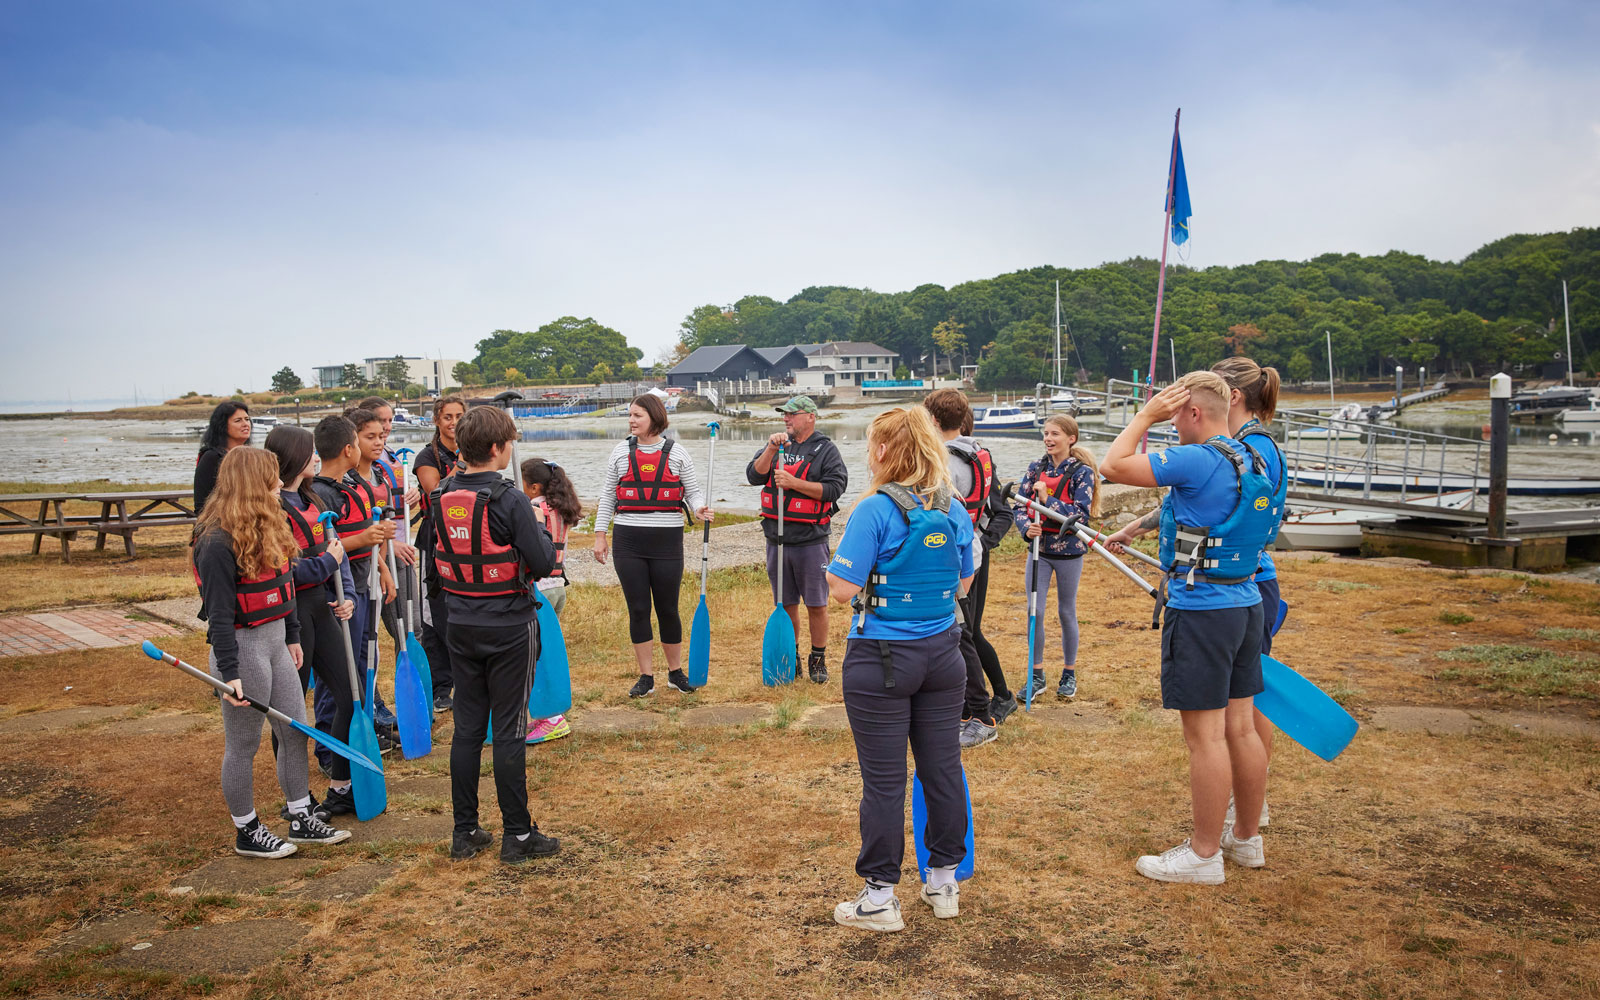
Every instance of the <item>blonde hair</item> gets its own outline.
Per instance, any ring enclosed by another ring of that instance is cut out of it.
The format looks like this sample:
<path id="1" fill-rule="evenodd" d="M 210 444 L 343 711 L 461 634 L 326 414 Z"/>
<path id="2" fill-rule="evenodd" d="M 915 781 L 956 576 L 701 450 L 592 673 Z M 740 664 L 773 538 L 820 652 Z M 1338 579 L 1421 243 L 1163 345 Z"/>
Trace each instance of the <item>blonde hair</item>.
<path id="1" fill-rule="evenodd" d="M 1213 419 L 1227 420 L 1230 391 L 1229 383 L 1220 375 L 1211 371 L 1192 371 L 1179 378 L 1174 384 L 1188 389 L 1191 394 L 1191 404 L 1198 407 Z"/>
<path id="2" fill-rule="evenodd" d="M 1054 425 L 1075 440 L 1070 450 L 1070 456 L 1088 467 L 1092 474 L 1092 493 L 1089 513 L 1091 517 L 1099 517 L 1101 513 L 1100 478 L 1096 459 L 1092 451 L 1082 444 L 1078 424 L 1073 417 L 1063 414 L 1053 414 L 1044 421 L 1045 425 Z"/>
<path id="3" fill-rule="evenodd" d="M 209 530 L 221 531 L 231 539 L 234 556 L 242 578 L 261 576 L 278 570 L 299 552 L 273 486 L 279 479 L 279 462 L 277 456 L 262 448 L 243 446 L 230 450 L 220 464 L 215 485 L 198 520 L 197 536 Z"/>
<path id="4" fill-rule="evenodd" d="M 932 509 L 934 494 L 941 489 L 953 494 L 954 488 L 949 472 L 944 445 L 928 411 L 920 406 L 911 408 L 894 408 L 879 414 L 868 427 L 867 438 L 869 452 L 881 444 L 887 445 L 883 459 L 878 465 L 862 498 L 870 496 L 887 483 L 901 484 L 919 495 L 925 509 Z"/>
<path id="5" fill-rule="evenodd" d="M 1223 377 L 1230 388 L 1240 391 L 1243 397 L 1245 408 L 1263 424 L 1270 424 L 1275 414 L 1280 384 L 1279 374 L 1275 368 L 1263 368 L 1250 359 L 1241 356 L 1228 358 L 1212 366 L 1210 370 Z"/>

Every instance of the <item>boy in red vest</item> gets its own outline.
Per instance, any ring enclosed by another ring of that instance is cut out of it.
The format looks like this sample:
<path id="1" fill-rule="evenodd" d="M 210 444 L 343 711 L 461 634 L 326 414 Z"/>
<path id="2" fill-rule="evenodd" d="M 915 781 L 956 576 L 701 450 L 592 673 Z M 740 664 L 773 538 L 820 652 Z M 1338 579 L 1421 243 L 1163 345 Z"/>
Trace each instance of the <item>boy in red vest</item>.
<path id="1" fill-rule="evenodd" d="M 454 819 L 451 858 L 468 859 L 490 845 L 493 837 L 478 824 L 478 789 L 482 739 L 493 717 L 493 772 L 503 824 L 501 861 L 512 864 L 557 853 L 560 841 L 542 834 L 529 816 L 525 775 L 527 704 L 540 647 L 533 592 L 534 582 L 554 570 L 556 553 L 540 512 L 500 472 L 508 467 L 517 430 L 510 416 L 498 408 L 481 406 L 471 409 L 456 427 L 458 453 L 467 468 L 445 479 L 430 497 L 430 513 L 435 529 L 431 584 L 442 589 L 451 624 L 446 637 L 455 685 L 454 722 L 450 759 Z"/>

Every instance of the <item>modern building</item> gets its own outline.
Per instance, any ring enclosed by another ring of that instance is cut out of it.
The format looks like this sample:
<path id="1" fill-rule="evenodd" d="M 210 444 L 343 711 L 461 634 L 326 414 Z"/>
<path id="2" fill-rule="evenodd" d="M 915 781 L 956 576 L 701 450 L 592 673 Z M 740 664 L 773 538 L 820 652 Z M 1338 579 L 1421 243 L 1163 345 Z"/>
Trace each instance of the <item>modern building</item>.
<path id="1" fill-rule="evenodd" d="M 831 342 L 818 345 L 806 345 L 809 364 L 804 368 L 796 370 L 794 376 L 797 390 L 820 389 L 835 386 L 860 386 L 863 382 L 892 380 L 898 354 L 871 342 Z"/>
<path id="2" fill-rule="evenodd" d="M 770 378 L 771 365 L 763 355 L 746 345 L 718 345 L 698 348 L 667 373 L 667 386 L 693 388 L 697 381 L 744 380 L 752 381 Z"/>
<path id="3" fill-rule="evenodd" d="M 405 356 L 401 359 L 407 363 L 407 382 L 420 385 L 428 392 L 439 393 L 445 388 L 457 384 L 452 373 L 459 361 L 452 359 L 434 359 L 410 356 Z M 317 385 L 321 390 L 342 387 L 343 365 L 324 365 L 315 367 Z M 367 358 L 358 366 L 363 377 L 370 386 L 379 380 L 378 369 L 381 364 L 393 360 L 394 355 L 381 357 Z"/>
<path id="4" fill-rule="evenodd" d="M 775 380 L 790 380 L 794 371 L 808 366 L 809 362 L 807 353 L 802 345 L 784 347 L 754 348 L 753 350 L 765 360 L 769 367 L 768 377 Z"/>

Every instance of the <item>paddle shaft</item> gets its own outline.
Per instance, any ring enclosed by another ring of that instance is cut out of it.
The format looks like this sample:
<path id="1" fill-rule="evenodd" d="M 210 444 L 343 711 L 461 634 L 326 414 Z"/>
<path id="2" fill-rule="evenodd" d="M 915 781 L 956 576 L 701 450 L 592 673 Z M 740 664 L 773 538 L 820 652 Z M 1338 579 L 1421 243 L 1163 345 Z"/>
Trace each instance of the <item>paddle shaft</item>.
<path id="1" fill-rule="evenodd" d="M 1050 509 L 1020 494 L 1014 494 L 1014 498 L 1039 514 L 1050 518 L 1058 522 L 1064 527 L 1071 529 L 1086 545 L 1109 562 L 1154 599 L 1158 597 L 1158 590 L 1118 558 L 1101 544 L 1096 533 L 1087 528 L 1077 521 Z M 1035 537 L 1035 552 L 1037 548 L 1039 539 Z"/>
<path id="2" fill-rule="evenodd" d="M 352 692 L 356 704 L 362 704 L 363 700 L 357 675 L 356 664 L 348 619 L 339 619 L 340 633 L 343 642 Z M 342 581 L 342 570 L 334 573 L 333 577 L 337 602 L 342 605 L 346 599 Z M 324 512 L 318 519 L 324 521 L 325 531 L 333 531 L 334 512 Z"/>
<path id="3" fill-rule="evenodd" d="M 703 523 L 702 558 L 702 568 L 700 586 L 700 596 L 704 598 L 707 587 L 709 552 L 709 533 L 711 529 L 711 524 L 709 520 Z M 709 427 L 711 435 L 708 453 L 707 474 L 705 491 L 706 497 L 706 506 L 710 506 L 714 465 L 714 456 L 716 440 L 716 425 L 714 421 Z"/>
<path id="4" fill-rule="evenodd" d="M 1037 583 L 1040 543 L 1040 538 L 1036 536 L 1033 540 L 1030 567 L 1030 583 L 1029 616 L 1030 620 L 1028 662 L 1026 667 L 1027 673 L 1025 680 L 1026 702 L 1024 709 L 1031 712 L 1031 703 L 1034 688 L 1033 673 L 1036 660 L 1038 631 L 1037 614 L 1038 590 Z"/>
<path id="5" fill-rule="evenodd" d="M 1163 569 L 1160 561 L 1155 557 L 1127 545 L 1124 550 L 1126 554 L 1130 555 L 1139 561 L 1155 569 Z M 1109 536 L 1104 533 L 1084 525 L 1080 528 L 1092 534 L 1101 543 L 1109 542 Z"/>
<path id="6" fill-rule="evenodd" d="M 777 571 L 778 580 L 777 603 L 779 607 L 783 607 L 784 585 L 784 544 L 783 540 L 785 496 L 782 487 L 777 487 L 778 510 L 777 514 L 778 530 L 778 548 Z"/>

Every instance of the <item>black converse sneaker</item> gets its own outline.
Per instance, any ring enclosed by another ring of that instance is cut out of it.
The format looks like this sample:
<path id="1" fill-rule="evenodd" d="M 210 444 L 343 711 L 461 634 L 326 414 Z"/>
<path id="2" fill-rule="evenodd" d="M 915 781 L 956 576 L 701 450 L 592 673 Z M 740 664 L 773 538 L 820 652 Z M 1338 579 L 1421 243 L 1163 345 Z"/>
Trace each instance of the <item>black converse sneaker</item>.
<path id="1" fill-rule="evenodd" d="M 286 842 L 275 835 L 257 819 L 252 819 L 250 823 L 237 831 L 235 853 L 242 856 L 269 859 L 281 858 L 296 853 L 297 847 L 292 843 Z"/>
<path id="2" fill-rule="evenodd" d="M 682 693 L 692 693 L 698 689 L 691 685 L 685 672 L 681 669 L 670 671 L 668 675 L 668 686 Z"/>
<path id="3" fill-rule="evenodd" d="M 654 679 L 652 675 L 645 675 L 641 674 L 635 684 L 629 689 L 629 698 L 639 698 L 648 696 L 653 692 L 654 686 Z"/>
<path id="4" fill-rule="evenodd" d="M 288 840 L 296 844 L 334 844 L 349 839 L 351 835 L 350 831 L 337 829 L 329 825 L 310 812 L 293 817 L 290 821 Z"/>

